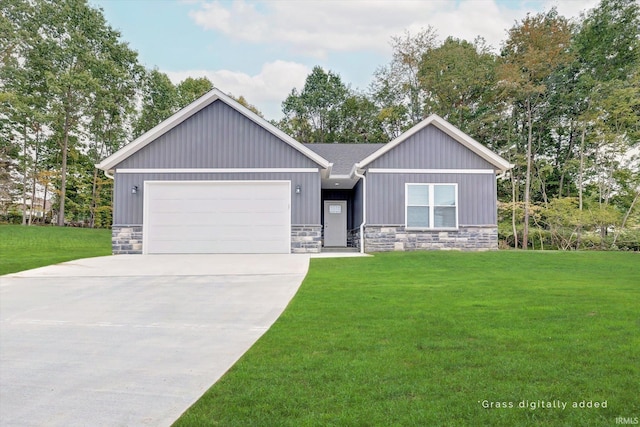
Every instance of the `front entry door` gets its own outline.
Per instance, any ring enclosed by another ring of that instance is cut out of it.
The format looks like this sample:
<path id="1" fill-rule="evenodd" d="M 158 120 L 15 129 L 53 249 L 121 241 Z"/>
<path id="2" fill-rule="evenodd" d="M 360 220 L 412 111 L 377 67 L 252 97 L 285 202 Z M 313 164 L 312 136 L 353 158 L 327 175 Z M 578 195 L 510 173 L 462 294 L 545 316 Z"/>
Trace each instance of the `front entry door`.
<path id="1" fill-rule="evenodd" d="M 347 201 L 324 201 L 324 247 L 347 247 L 347 217 L 346 213 Z"/>

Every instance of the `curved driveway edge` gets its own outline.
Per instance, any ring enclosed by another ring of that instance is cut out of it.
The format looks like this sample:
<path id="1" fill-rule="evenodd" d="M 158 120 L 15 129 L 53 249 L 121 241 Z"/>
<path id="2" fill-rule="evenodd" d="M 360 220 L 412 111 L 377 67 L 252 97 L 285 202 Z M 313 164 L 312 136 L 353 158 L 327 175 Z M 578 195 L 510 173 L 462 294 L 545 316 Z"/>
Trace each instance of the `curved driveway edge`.
<path id="1" fill-rule="evenodd" d="M 298 289 L 307 272 L 309 255 L 122 255 L 79 260 L 0 277 L 0 426 L 169 426 L 233 365 L 278 318 Z"/>

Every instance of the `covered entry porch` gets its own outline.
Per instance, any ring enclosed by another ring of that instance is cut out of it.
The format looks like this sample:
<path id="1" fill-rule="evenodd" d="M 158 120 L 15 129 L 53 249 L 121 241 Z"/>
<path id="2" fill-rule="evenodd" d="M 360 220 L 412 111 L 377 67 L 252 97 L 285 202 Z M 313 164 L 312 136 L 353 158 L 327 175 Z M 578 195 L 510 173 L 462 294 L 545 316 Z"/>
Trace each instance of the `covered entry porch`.
<path id="1" fill-rule="evenodd" d="M 359 232 L 361 223 L 361 200 L 356 199 L 356 193 L 353 189 L 347 190 L 323 189 L 321 194 L 322 203 L 321 201 L 322 211 L 321 217 L 322 227 L 322 251 L 338 251 L 341 249 L 359 250 L 360 246 Z"/>

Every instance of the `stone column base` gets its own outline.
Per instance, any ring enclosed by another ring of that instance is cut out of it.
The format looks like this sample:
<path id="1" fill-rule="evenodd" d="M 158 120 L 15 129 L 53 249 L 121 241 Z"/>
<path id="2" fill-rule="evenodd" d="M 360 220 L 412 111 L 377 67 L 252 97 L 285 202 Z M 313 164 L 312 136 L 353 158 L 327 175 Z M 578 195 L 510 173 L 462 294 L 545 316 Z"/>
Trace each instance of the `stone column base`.
<path id="1" fill-rule="evenodd" d="M 291 230 L 291 253 L 321 253 L 322 235 L 322 225 L 292 225 Z"/>
<path id="2" fill-rule="evenodd" d="M 114 225 L 112 228 L 112 251 L 114 255 L 121 254 L 142 254 L 142 225 L 136 225 L 130 226 Z"/>

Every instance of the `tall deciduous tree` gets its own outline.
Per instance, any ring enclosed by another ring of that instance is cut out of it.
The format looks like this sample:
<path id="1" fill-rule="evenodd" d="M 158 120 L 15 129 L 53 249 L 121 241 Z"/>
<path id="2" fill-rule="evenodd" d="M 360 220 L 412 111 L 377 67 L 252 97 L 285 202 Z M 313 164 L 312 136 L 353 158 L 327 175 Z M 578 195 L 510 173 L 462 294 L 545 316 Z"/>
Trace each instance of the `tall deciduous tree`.
<path id="1" fill-rule="evenodd" d="M 443 44 L 424 53 L 421 60 L 418 76 L 421 90 L 428 95 L 424 102 L 425 114 L 436 113 L 461 129 L 480 137 L 484 122 L 495 122 L 493 115 L 499 107 L 495 100 L 496 74 L 496 59 L 482 39 L 478 39 L 473 43 L 448 37 Z M 491 132 L 487 133 L 486 137 L 491 137 Z"/>
<path id="2" fill-rule="evenodd" d="M 326 72 L 320 67 L 316 66 L 307 78 L 303 89 L 299 92 L 294 88 L 282 105 L 285 117 L 283 121 L 284 127 L 302 142 L 315 142 L 319 143 L 330 142 L 336 142 L 339 136 L 340 122 L 340 110 L 349 93 L 349 89 L 342 81 L 340 76 L 330 71 Z"/>
<path id="3" fill-rule="evenodd" d="M 640 52 L 640 4 L 635 0 L 602 0 L 598 6 L 587 13 L 575 38 L 574 43 L 579 61 L 585 74 L 595 81 L 622 80 L 626 79 L 629 73 L 637 68 Z"/>
<path id="4" fill-rule="evenodd" d="M 391 43 L 393 54 L 390 64 L 380 68 L 375 72 L 371 89 L 379 108 L 387 113 L 383 115 L 384 119 L 391 120 L 390 129 L 396 128 L 397 115 L 402 114 L 402 130 L 406 129 L 417 123 L 425 117 L 424 107 L 425 101 L 430 95 L 420 83 L 419 73 L 423 56 L 436 47 L 437 32 L 430 26 L 413 34 L 407 31 L 401 36 L 392 37 Z"/>
<path id="5" fill-rule="evenodd" d="M 534 131 L 534 120 L 547 92 L 547 79 L 557 68 L 571 60 L 569 48 L 571 37 L 571 29 L 567 20 L 557 14 L 557 10 L 553 9 L 551 11 L 533 16 L 528 16 L 509 30 L 508 38 L 503 47 L 500 74 L 501 84 L 505 94 L 511 99 L 514 107 L 524 109 L 524 127 L 526 146 L 526 165 L 524 199 L 524 211 L 523 248 L 527 249 L 528 241 L 532 171 Z"/>
<path id="6" fill-rule="evenodd" d="M 23 225 L 32 219 L 27 217 L 27 208 L 30 192 L 32 205 L 34 196 L 31 183 L 37 172 L 37 160 L 39 140 L 35 135 L 39 135 L 44 115 L 42 110 L 45 103 L 43 80 L 37 76 L 42 73 L 42 68 L 34 69 L 28 66 L 29 54 L 38 39 L 36 32 L 37 26 L 34 16 L 35 11 L 28 3 L 18 0 L 12 0 L 2 4 L 0 26 L 6 32 L 0 37 L 1 45 L 0 80 L 2 108 L 0 112 L 0 121 L 7 134 L 7 144 L 2 144 L 9 149 L 12 144 L 19 145 L 21 154 L 13 157 L 13 162 L 9 162 L 11 167 L 17 168 L 21 177 L 22 221 Z M 35 154 L 35 161 L 31 158 Z"/>
<path id="7" fill-rule="evenodd" d="M 340 141 L 350 143 L 380 143 L 389 141 L 387 140 L 380 118 L 379 111 L 375 104 L 363 94 L 353 93 L 344 101 L 341 107 L 340 114 Z"/>
<path id="8" fill-rule="evenodd" d="M 40 168 L 44 167 L 47 177 L 57 170 L 58 224 L 65 225 L 68 181 L 73 163 L 86 156 L 97 159 L 107 138 L 105 134 L 118 127 L 120 134 L 125 127 L 135 99 L 136 75 L 139 69 L 136 54 L 120 41 L 120 34 L 110 28 L 100 10 L 90 7 L 85 0 L 10 0 L 2 3 L 0 26 L 4 28 L 9 21 L 17 37 L 2 36 L 2 67 L 0 74 L 3 90 L 7 87 L 7 115 L 10 119 L 12 138 L 21 135 L 25 168 L 22 173 L 26 185 L 27 173 L 34 175 L 29 183 L 32 208 L 35 200 L 36 180 L 43 175 Z"/>
<path id="9" fill-rule="evenodd" d="M 129 60 L 123 62 L 135 62 L 135 57 L 127 47 L 118 40 L 119 34 L 111 29 L 106 22 L 100 10 L 91 8 L 85 0 L 34 0 L 33 5 L 35 12 L 35 20 L 39 25 L 37 42 L 28 57 L 32 67 L 40 64 L 39 69 L 43 69 L 42 78 L 46 85 L 49 104 L 47 110 L 50 117 L 50 126 L 60 151 L 60 172 L 58 225 L 65 225 L 65 210 L 69 157 L 70 153 L 82 153 L 90 143 L 87 139 L 86 116 L 98 97 L 104 96 L 104 86 L 114 88 L 106 75 L 113 74 L 110 69 L 125 66 L 121 75 L 130 72 L 130 65 L 123 65 L 122 55 L 129 56 Z"/>
<path id="10" fill-rule="evenodd" d="M 182 108 L 194 101 L 213 89 L 213 83 L 206 77 L 195 78 L 188 77 L 176 86 L 177 98 L 177 104 L 179 108 Z"/>
<path id="11" fill-rule="evenodd" d="M 111 198 L 102 194 L 102 189 L 111 189 L 111 182 L 101 178 L 95 165 L 103 158 L 111 154 L 121 147 L 128 136 L 128 127 L 135 110 L 135 103 L 136 93 L 145 70 L 137 63 L 137 54 L 129 48 L 126 44 L 119 41 L 119 34 L 109 28 L 105 38 L 106 52 L 96 73 L 99 85 L 85 112 L 89 121 L 88 126 L 90 142 L 86 151 L 89 160 L 86 164 L 93 165 L 89 209 L 89 227 L 94 227 L 98 213 L 111 213 Z"/>
<path id="12" fill-rule="evenodd" d="M 176 88 L 166 74 L 162 73 L 157 69 L 153 69 L 148 71 L 142 83 L 142 105 L 140 114 L 134 125 L 133 132 L 133 137 L 138 137 L 158 124 L 170 116 L 178 110 L 178 96 Z"/>
<path id="13" fill-rule="evenodd" d="M 229 94 L 228 95 L 240 104 L 248 109 L 260 117 L 264 118 L 263 114 L 256 106 L 252 104 L 242 95 L 236 98 L 233 94 Z"/>

